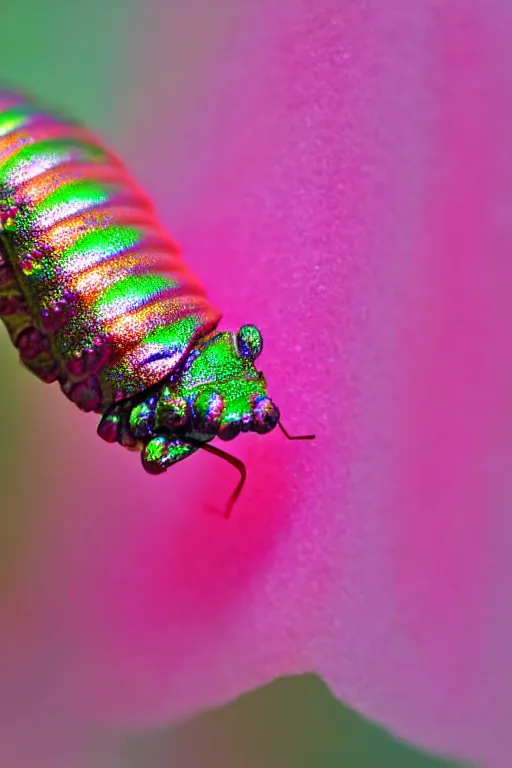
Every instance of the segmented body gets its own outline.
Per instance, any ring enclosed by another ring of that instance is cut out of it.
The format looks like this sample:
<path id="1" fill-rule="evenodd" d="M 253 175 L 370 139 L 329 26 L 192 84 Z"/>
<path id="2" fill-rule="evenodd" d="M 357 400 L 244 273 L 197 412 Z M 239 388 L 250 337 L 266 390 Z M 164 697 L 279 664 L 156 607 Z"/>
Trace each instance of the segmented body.
<path id="1" fill-rule="evenodd" d="M 45 382 L 59 381 L 62 390 L 81 410 L 103 412 L 118 401 L 139 393 L 161 381 L 185 359 L 196 342 L 215 329 L 221 315 L 206 299 L 204 290 L 182 261 L 178 246 L 160 225 L 151 202 L 130 177 L 122 163 L 82 126 L 47 113 L 17 93 L 1 92 L 0 103 L 0 314 L 25 366 Z"/>
<path id="2" fill-rule="evenodd" d="M 0 92 L 0 315 L 24 365 L 46 383 L 58 382 L 66 396 L 81 409 L 103 414 L 97 432 L 105 441 L 140 451 L 144 469 L 157 475 L 201 448 L 226 458 L 240 470 L 241 479 L 227 507 L 227 515 L 242 487 L 246 473 L 242 463 L 208 444 L 215 436 L 228 441 L 243 432 L 268 433 L 279 423 L 279 411 L 267 394 L 266 380 L 253 364 L 262 350 L 262 337 L 256 326 L 244 325 L 236 332 L 215 330 L 221 315 L 207 300 L 203 289 L 182 261 L 178 247 L 158 222 L 153 205 L 129 176 L 123 164 L 84 127 L 52 115 L 16 93 Z"/>

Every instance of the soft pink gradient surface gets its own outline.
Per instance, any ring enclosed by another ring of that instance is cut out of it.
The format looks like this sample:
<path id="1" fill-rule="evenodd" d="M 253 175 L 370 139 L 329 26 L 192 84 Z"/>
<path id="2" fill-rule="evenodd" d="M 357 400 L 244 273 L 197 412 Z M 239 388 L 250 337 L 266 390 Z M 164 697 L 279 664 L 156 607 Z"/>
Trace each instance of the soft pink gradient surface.
<path id="1" fill-rule="evenodd" d="M 512 368 L 510 350 L 512 267 L 512 126 L 510 34 L 512 6 L 493 0 L 456 2 L 256 0 L 239 9 L 228 2 L 196 88 L 180 94 L 167 32 L 173 26 L 163 4 L 139 34 L 140 60 L 134 53 L 130 131 L 123 146 L 216 304 L 225 309 L 225 326 L 255 321 L 267 340 L 262 365 L 289 431 L 318 433 L 315 444 L 286 443 L 280 435 L 241 438 L 232 448 L 249 465 L 249 482 L 230 524 L 204 510 L 212 504 L 222 507 L 235 479 L 232 471 L 208 456 L 195 457 L 162 478 L 144 477 L 135 456 L 103 444 L 94 435 L 95 425 L 48 388 L 46 423 L 54 425 L 41 461 L 41 513 L 48 521 L 32 574 L 17 590 L 18 605 L 38 603 L 38 609 L 18 622 L 20 632 L 44 637 L 36 654 L 42 677 L 51 661 L 56 707 L 80 707 L 84 717 L 121 724 L 162 722 L 226 700 L 279 674 L 315 670 L 345 702 L 420 744 L 496 766 L 510 765 L 511 663 Z M 183 151 L 166 152 L 176 137 Z M 17 675 L 14 640 L 10 668 Z"/>

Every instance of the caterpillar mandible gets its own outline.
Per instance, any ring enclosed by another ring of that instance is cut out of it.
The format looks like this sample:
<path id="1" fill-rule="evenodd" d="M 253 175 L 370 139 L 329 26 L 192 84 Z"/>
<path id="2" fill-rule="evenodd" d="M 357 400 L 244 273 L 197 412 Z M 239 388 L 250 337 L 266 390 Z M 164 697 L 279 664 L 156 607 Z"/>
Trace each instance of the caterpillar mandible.
<path id="1" fill-rule="evenodd" d="M 246 479 L 244 463 L 208 443 L 215 437 L 228 441 L 242 432 L 268 433 L 277 426 L 290 438 L 280 421 L 279 410 L 268 395 L 264 376 L 253 363 L 262 351 L 262 336 L 254 325 L 245 325 L 236 332 L 217 331 L 221 313 L 208 302 L 204 289 L 183 262 L 179 248 L 159 222 L 152 202 L 131 178 L 122 162 L 82 125 L 50 113 L 18 92 L 0 91 L 0 314 L 23 365 L 45 383 L 58 382 L 65 396 L 83 411 L 102 414 L 97 433 L 105 440 L 140 452 L 144 470 L 157 475 L 202 448 L 225 458 L 241 471 L 241 479 L 227 506 L 227 516 Z"/>

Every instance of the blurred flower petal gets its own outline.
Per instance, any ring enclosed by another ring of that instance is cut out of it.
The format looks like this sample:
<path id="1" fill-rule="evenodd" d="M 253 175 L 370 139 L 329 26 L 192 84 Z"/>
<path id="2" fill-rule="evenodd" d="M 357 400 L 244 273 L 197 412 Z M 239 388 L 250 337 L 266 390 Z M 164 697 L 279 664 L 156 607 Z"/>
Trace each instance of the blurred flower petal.
<path id="1" fill-rule="evenodd" d="M 232 450 L 247 462 L 250 480 L 229 524 L 207 510 L 222 507 L 236 479 L 231 468 L 199 455 L 160 478 L 144 477 L 136 457 L 97 441 L 94 420 L 74 412 L 55 391 L 37 389 L 46 424 L 31 427 L 31 439 L 47 434 L 39 465 L 38 507 L 46 528 L 25 600 L 29 607 L 43 579 L 53 627 L 43 631 L 66 647 L 66 666 L 60 684 L 85 716 L 124 724 L 162 722 L 225 701 L 280 674 L 316 670 L 343 701 L 416 743 L 493 766 L 508 766 L 512 687 L 509 673 L 512 498 L 512 367 L 510 351 L 512 264 L 512 125 L 510 37 L 512 6 L 493 0 L 355 2 L 254 0 L 241 6 L 226 1 L 212 38 L 184 76 L 177 47 L 167 44 L 172 10 L 154 2 L 132 63 L 140 101 L 133 104 L 132 134 L 123 136 L 147 185 L 215 303 L 225 309 L 225 327 L 252 321 L 261 327 L 266 343 L 262 366 L 289 432 L 317 432 L 316 443 L 287 443 L 281 435 L 239 438 Z M 194 0 L 181 23 L 188 30 L 208 9 L 208 0 Z M 26 621 L 37 638 L 39 613 Z"/>

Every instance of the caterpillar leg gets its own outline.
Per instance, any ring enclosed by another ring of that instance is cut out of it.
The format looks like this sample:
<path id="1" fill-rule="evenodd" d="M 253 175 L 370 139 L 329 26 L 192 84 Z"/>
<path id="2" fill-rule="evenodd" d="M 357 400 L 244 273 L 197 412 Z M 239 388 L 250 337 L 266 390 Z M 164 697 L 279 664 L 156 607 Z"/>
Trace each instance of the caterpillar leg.
<path id="1" fill-rule="evenodd" d="M 50 341 L 35 325 L 24 297 L 13 270 L 8 260 L 5 245 L 0 242 L 0 318 L 3 322 L 10 336 L 13 343 L 18 350 L 22 364 L 43 381 L 49 383 L 56 381 L 58 376 L 58 368 L 51 351 Z"/>
<path id="2" fill-rule="evenodd" d="M 200 446 L 186 441 L 168 432 L 164 434 L 154 427 L 152 403 L 152 398 L 136 405 L 129 403 L 116 405 L 103 416 L 98 428 L 98 435 L 107 442 L 112 443 L 117 442 L 128 450 L 141 451 L 141 458 L 144 469 L 151 474 L 159 474 L 165 471 L 174 464 L 186 458 L 196 451 Z"/>
<path id="3" fill-rule="evenodd" d="M 143 448 L 141 454 L 142 464 L 145 470 L 151 474 L 159 474 L 165 471 L 173 465 L 186 458 L 199 449 L 198 446 L 190 444 L 173 436 L 162 435 L 152 438 Z"/>

